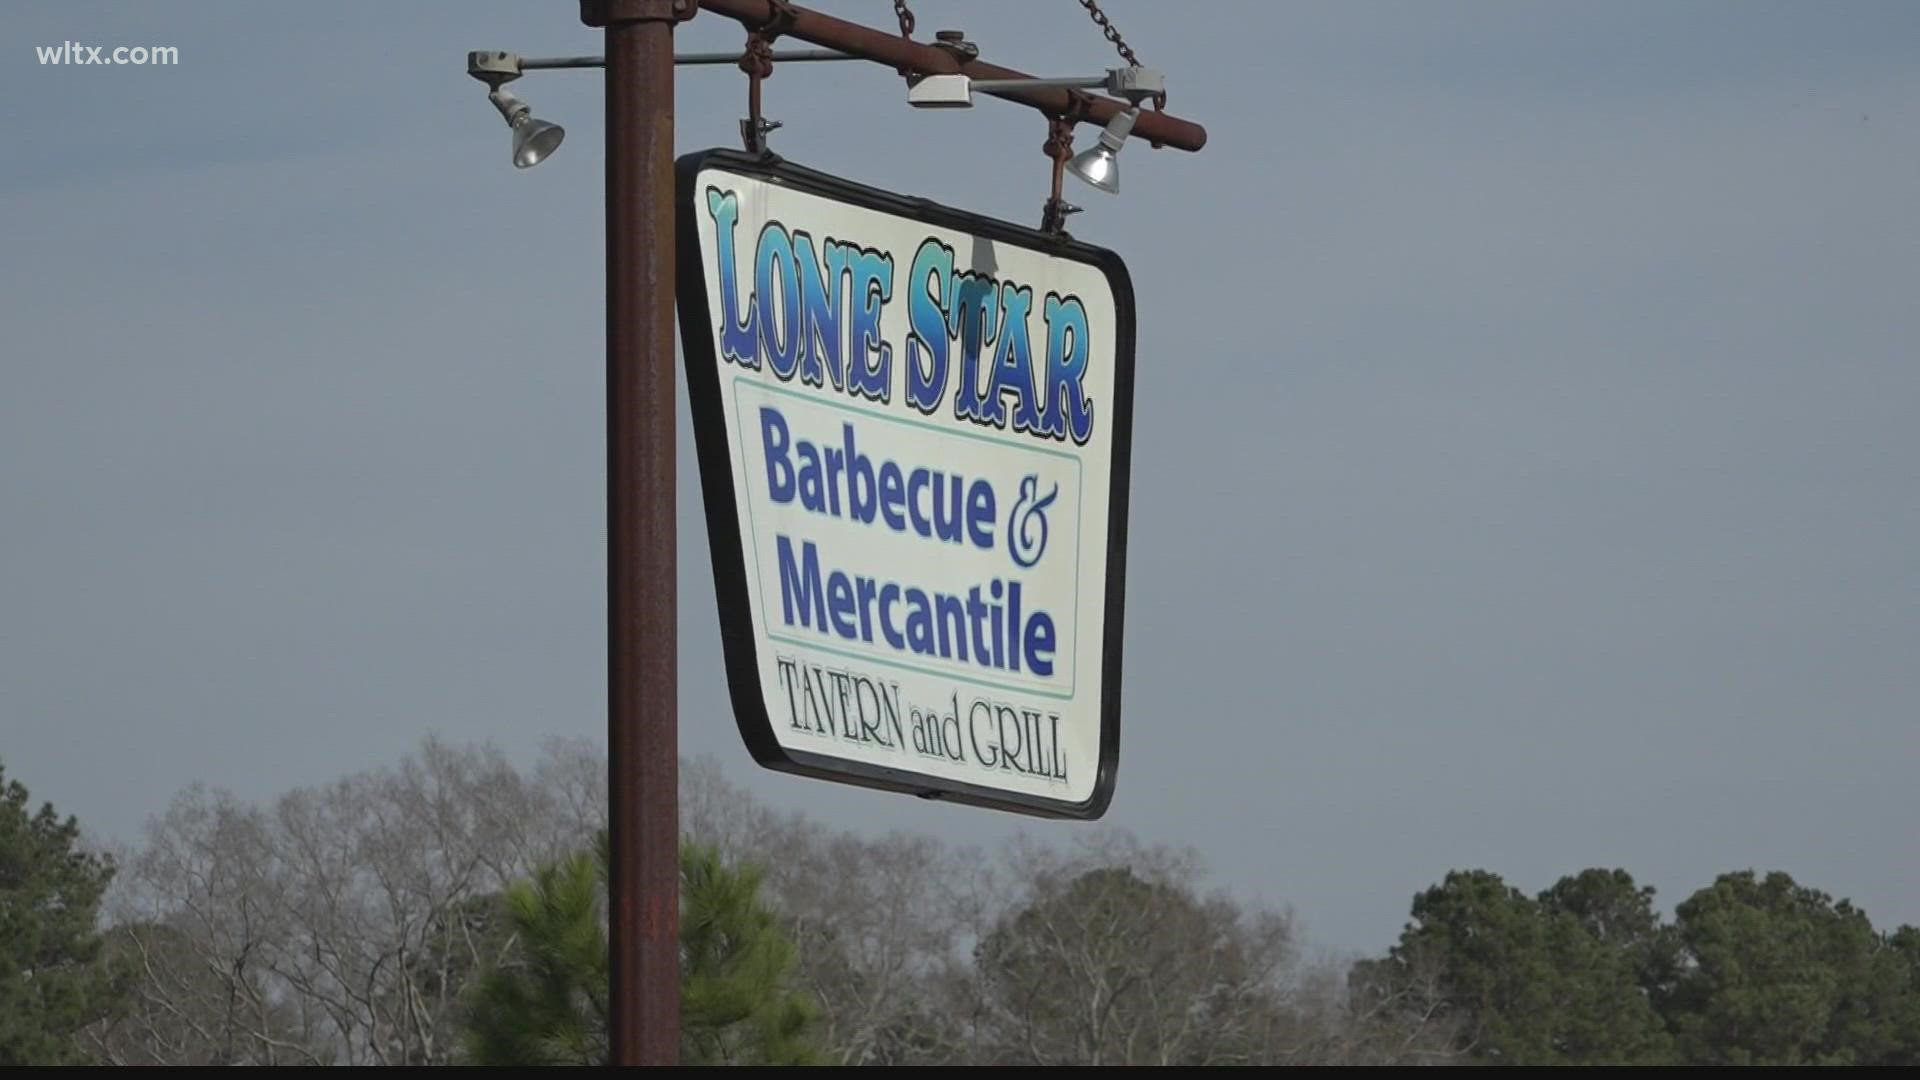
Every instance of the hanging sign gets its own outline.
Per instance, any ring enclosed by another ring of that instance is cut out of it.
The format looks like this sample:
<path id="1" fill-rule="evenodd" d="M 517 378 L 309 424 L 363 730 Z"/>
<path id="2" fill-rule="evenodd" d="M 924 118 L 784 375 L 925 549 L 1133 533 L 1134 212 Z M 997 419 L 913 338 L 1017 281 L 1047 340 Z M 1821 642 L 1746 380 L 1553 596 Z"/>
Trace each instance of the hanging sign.
<path id="1" fill-rule="evenodd" d="M 1098 818 L 1110 800 L 1117 766 L 1135 305 L 1125 264 L 1113 253 L 1029 229 L 854 184 L 785 163 L 717 149 L 678 162 L 678 309 L 733 711 L 748 748 L 762 766 L 816 777 L 1046 816 Z"/>

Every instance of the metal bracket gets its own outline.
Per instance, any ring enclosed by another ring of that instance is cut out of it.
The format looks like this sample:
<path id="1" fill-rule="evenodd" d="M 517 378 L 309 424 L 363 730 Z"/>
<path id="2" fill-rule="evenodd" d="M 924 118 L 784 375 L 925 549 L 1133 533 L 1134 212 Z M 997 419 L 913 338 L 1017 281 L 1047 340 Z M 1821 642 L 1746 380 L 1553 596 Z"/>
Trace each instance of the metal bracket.
<path id="1" fill-rule="evenodd" d="M 1125 98 L 1137 106 L 1147 99 L 1162 100 L 1165 96 L 1165 75 L 1159 71 L 1135 66 L 1112 69 L 1108 72 L 1107 91 L 1113 95 Z"/>
<path id="2" fill-rule="evenodd" d="M 692 19 L 699 11 L 698 0 L 580 0 L 581 21 L 588 26 L 599 28 L 626 22 L 682 22 Z"/>
<path id="3" fill-rule="evenodd" d="M 755 31 L 769 44 L 791 29 L 797 19 L 797 14 L 788 0 L 769 0 L 769 17 Z"/>
<path id="4" fill-rule="evenodd" d="M 932 46 L 952 55 L 962 65 L 978 58 L 979 52 L 978 45 L 966 39 L 964 30 L 942 30 L 936 32 L 936 39 Z"/>
<path id="5" fill-rule="evenodd" d="M 1069 215 L 1080 212 L 1082 208 L 1065 201 L 1063 197 L 1063 179 L 1066 164 L 1073 154 L 1072 143 L 1073 132 L 1079 117 L 1072 114 L 1084 111 L 1085 105 L 1083 96 L 1075 92 L 1073 100 L 1075 107 L 1066 115 L 1050 117 L 1048 138 L 1043 145 L 1043 152 L 1051 161 L 1051 195 L 1044 204 L 1040 227 L 1043 232 L 1061 238 L 1066 238 L 1065 221 Z"/>
<path id="6" fill-rule="evenodd" d="M 782 127 L 782 122 L 761 118 L 757 120 L 751 117 L 740 119 L 739 124 L 743 145 L 748 153 L 763 154 L 768 152 L 766 137 L 769 133 Z"/>
<path id="7" fill-rule="evenodd" d="M 468 53 L 468 74 L 496 89 L 505 83 L 518 79 L 522 74 L 522 60 L 517 54 L 501 51 L 473 51 Z"/>

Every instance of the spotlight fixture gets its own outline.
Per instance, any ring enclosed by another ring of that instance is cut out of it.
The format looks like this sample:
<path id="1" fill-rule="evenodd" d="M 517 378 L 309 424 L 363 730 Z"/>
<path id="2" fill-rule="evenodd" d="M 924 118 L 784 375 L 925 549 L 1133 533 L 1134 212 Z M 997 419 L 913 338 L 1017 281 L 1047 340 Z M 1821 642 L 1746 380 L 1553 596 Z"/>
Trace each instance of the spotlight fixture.
<path id="1" fill-rule="evenodd" d="M 1066 166 L 1069 172 L 1096 189 L 1115 195 L 1119 189 L 1117 156 L 1132 128 L 1140 110 L 1137 105 L 1114 116 L 1099 136 L 1096 145 L 1074 156 Z"/>
<path id="2" fill-rule="evenodd" d="M 1137 120 L 1142 102 L 1165 92 L 1164 75 L 1152 69 L 1132 66 L 1110 69 L 1100 76 L 987 80 L 976 80 L 965 74 L 925 74 L 909 81 L 908 103 L 916 108 L 939 109 L 971 108 L 973 92 L 995 94 L 1053 88 L 1070 89 L 1101 89 L 1130 103 L 1127 110 L 1115 113 L 1093 146 L 1073 157 L 1066 166 L 1075 176 L 1099 190 L 1112 194 L 1118 191 L 1117 155 Z"/>
<path id="3" fill-rule="evenodd" d="M 541 162 L 556 150 L 564 138 L 564 129 L 558 125 L 533 117 L 529 106 L 508 91 L 497 88 L 489 92 L 489 99 L 500 112 L 512 131 L 512 161 L 517 168 L 528 168 Z"/>
<path id="4" fill-rule="evenodd" d="M 564 138 L 564 129 L 557 125 L 534 117 L 529 106 L 502 86 L 519 78 L 526 63 L 516 54 L 500 51 L 475 51 L 468 54 L 468 74 L 489 86 L 488 99 L 500 113 L 512 132 L 511 154 L 514 167 L 525 169 L 537 164 L 553 154 Z"/>

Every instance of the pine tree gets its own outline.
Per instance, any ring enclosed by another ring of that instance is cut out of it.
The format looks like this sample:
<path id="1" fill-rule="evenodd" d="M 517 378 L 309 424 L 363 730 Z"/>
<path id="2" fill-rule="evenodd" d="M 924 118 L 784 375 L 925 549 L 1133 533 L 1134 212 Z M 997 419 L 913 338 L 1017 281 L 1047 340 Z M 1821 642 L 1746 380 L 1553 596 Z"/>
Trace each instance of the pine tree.
<path id="1" fill-rule="evenodd" d="M 1651 893 L 1637 889 L 1624 872 L 1592 871 L 1563 881 L 1536 900 L 1489 871 L 1451 871 L 1443 882 L 1415 897 L 1410 923 L 1383 963 L 1370 963 L 1356 973 L 1366 982 L 1391 984 L 1417 971 L 1437 971 L 1452 1016 L 1461 1023 L 1461 1046 L 1482 1062 L 1523 1065 L 1662 1063 L 1670 1056 L 1669 1040 L 1638 979 L 1641 971 L 1663 970 L 1665 947 L 1656 939 L 1658 921 L 1651 908 Z"/>
<path id="2" fill-rule="evenodd" d="M 30 812 L 28 790 L 17 781 L 8 784 L 0 766 L 0 1065 L 74 1063 L 83 1060 L 74 1035 L 110 1005 L 110 983 L 99 960 L 101 941 L 95 925 L 100 899 L 114 872 L 110 859 L 78 850 L 79 828 L 74 818 L 59 819 L 50 803 Z"/>
<path id="3" fill-rule="evenodd" d="M 1889 940 L 1875 932 L 1865 913 L 1848 902 L 1799 884 L 1784 872 L 1724 874 L 1677 906 L 1675 926 L 1691 962 L 1679 981 L 1668 1011 L 1688 1062 L 1709 1065 L 1874 1065 L 1897 1061 L 1904 1042 L 1911 1039 L 1907 976 Z"/>
<path id="4" fill-rule="evenodd" d="M 610 850 L 603 832 L 594 855 L 582 852 L 539 870 L 530 881 L 515 884 L 503 897 L 509 924 L 517 938 L 513 960 L 486 973 L 476 990 L 467 1028 L 467 1050 L 472 1063 L 486 1065 L 600 1065 L 608 1063 L 609 966 L 605 906 Z M 759 897 L 760 875 L 750 867 L 729 867 L 714 850 L 686 844 L 681 855 L 681 1064 L 814 1064 L 818 1055 L 812 1039 L 816 1012 L 810 1000 L 786 986 L 796 951 Z"/>

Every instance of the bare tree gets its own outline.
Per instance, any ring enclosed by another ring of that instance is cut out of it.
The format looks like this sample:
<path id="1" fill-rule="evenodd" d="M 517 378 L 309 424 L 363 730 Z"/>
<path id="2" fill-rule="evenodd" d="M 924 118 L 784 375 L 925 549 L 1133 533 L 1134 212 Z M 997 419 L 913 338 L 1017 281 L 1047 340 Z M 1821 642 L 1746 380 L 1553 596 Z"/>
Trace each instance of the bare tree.
<path id="1" fill-rule="evenodd" d="M 124 1014 L 86 1033 L 91 1047 L 102 1060 L 118 1064 L 322 1064 L 331 1057 L 316 1038 L 316 1018 L 288 995 L 272 972 L 270 955 L 286 928 L 281 884 L 276 873 L 270 824 L 261 812 L 198 784 L 181 793 L 148 831 L 146 846 L 131 860 L 115 891 L 109 947 L 127 985 L 129 1005 Z"/>
<path id="2" fill-rule="evenodd" d="M 126 880 L 116 938 L 139 1007 L 94 1039 L 111 1060 L 164 1063 L 443 1064 L 456 1059 L 463 990 L 473 974 L 503 957 L 511 945 L 494 901 L 503 888 L 542 861 L 588 842 L 578 810 L 520 774 L 496 750 L 456 747 L 431 739 L 398 766 L 291 792 L 265 810 L 245 806 L 229 795 L 191 788 L 154 822 Z M 564 775 L 572 762 L 557 756 L 545 764 Z"/>
<path id="3" fill-rule="evenodd" d="M 1017 897 L 992 923 L 976 948 L 975 1014 L 980 1048 L 992 1063 L 1210 1065 L 1255 1063 L 1263 1060 L 1286 1001 L 1283 980 L 1293 953 L 1291 918 L 1281 912 L 1245 911 L 1226 897 L 1196 893 L 1197 868 L 1190 854 L 1143 846 L 1124 833 L 1105 833 L 1076 850 L 1058 851 L 1029 846 L 1015 856 L 1020 885 Z"/>
<path id="4" fill-rule="evenodd" d="M 1294 1005 L 1297 1022 L 1284 1030 L 1270 1051 L 1270 1061 L 1278 1064 L 1356 1066 L 1452 1065 L 1466 1063 L 1467 1051 L 1462 1048 L 1461 1024 L 1449 1007 L 1438 968 L 1426 967 L 1387 970 L 1370 960 L 1353 965 L 1344 958 L 1332 957 L 1304 969 L 1298 977 Z"/>
<path id="5" fill-rule="evenodd" d="M 597 740 L 553 737 L 544 741 L 541 756 L 533 768 L 532 787 L 551 803 L 551 818 L 542 822 L 550 834 L 541 837 L 541 847 L 548 849 L 560 849 L 579 844 L 606 828 L 608 811 L 607 787 L 608 765 L 603 743 Z"/>

